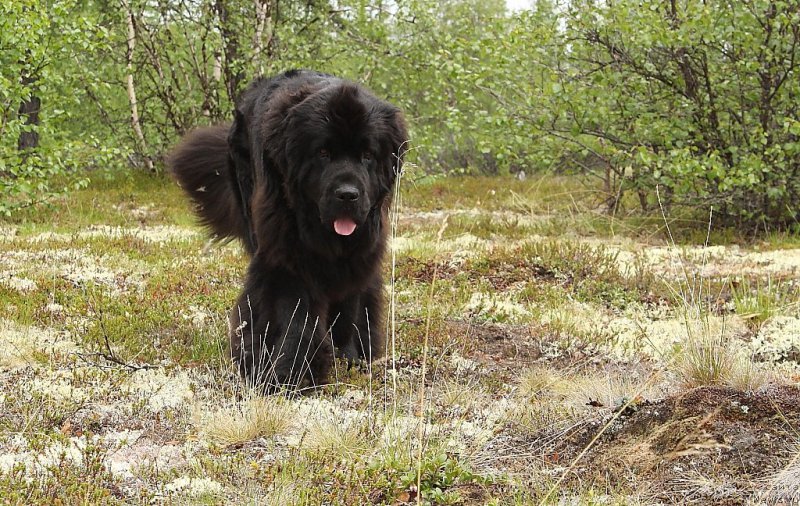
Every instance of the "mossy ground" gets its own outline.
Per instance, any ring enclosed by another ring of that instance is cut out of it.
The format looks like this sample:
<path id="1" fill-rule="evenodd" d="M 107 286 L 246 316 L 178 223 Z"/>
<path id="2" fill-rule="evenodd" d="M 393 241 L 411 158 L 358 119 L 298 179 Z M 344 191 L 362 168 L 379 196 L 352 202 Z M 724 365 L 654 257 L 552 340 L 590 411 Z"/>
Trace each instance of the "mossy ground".
<path id="1" fill-rule="evenodd" d="M 652 217 L 610 217 L 596 211 L 589 192 L 568 177 L 528 179 L 472 178 L 403 181 L 397 208 L 398 227 L 386 265 L 387 289 L 393 303 L 388 358 L 364 373 L 337 362 L 333 384 L 303 397 L 260 399 L 242 387 L 226 359 L 225 312 L 237 295 L 246 261 L 237 244 L 209 244 L 177 187 L 164 178 L 133 174 L 113 180 L 97 179 L 86 189 L 0 224 L 0 497 L 8 504 L 140 503 L 395 504 L 527 504 L 790 503 L 800 498 L 799 419 L 790 407 L 800 401 L 800 297 L 797 284 L 800 255 L 797 237 L 774 235 L 757 242 L 714 227 L 707 245 L 703 225 Z"/>

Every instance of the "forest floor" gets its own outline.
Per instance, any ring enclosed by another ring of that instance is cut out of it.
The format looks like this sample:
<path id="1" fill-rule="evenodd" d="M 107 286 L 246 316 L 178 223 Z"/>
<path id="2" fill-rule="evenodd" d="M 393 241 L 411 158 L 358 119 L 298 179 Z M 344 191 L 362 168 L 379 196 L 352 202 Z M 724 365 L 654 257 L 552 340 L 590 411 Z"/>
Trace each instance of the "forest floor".
<path id="1" fill-rule="evenodd" d="M 755 240 L 716 227 L 673 218 L 610 217 L 594 210 L 579 186 L 567 179 L 442 179 L 404 183 L 386 276 L 390 305 L 388 358 L 363 372 L 337 362 L 332 384 L 301 397 L 260 397 L 242 386 L 227 359 L 225 313 L 236 297 L 247 261 L 237 244 L 209 244 L 176 185 L 163 178 L 136 175 L 111 181 L 95 180 L 88 189 L 0 224 L 0 504 L 188 503 L 197 504 L 440 504 L 798 504 L 800 494 L 800 237 L 773 233 Z"/>

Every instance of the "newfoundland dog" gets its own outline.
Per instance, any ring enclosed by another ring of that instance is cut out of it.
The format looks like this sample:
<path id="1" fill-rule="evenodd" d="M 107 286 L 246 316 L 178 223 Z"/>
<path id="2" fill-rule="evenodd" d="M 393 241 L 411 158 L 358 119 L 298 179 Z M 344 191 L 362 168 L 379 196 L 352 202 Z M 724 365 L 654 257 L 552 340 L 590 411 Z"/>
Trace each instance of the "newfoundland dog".
<path id="1" fill-rule="evenodd" d="M 173 175 L 194 203 L 201 221 L 220 239 L 240 239 L 250 257 L 243 290 L 229 314 L 230 354 L 248 383 L 269 390 L 325 383 L 335 353 L 351 361 L 371 361 L 384 355 L 382 257 L 386 246 L 388 209 L 408 137 L 400 109 L 376 97 L 360 85 L 318 72 L 293 70 L 271 78 L 259 78 L 240 97 L 232 124 L 202 128 L 188 134 L 167 160 Z"/>

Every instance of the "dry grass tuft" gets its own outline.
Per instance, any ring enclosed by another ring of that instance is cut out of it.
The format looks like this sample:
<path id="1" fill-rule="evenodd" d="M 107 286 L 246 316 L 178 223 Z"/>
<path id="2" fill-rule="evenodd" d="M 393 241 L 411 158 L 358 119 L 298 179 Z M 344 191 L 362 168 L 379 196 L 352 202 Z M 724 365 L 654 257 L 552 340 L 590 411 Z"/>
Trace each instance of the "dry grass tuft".
<path id="1" fill-rule="evenodd" d="M 629 401 L 638 397 L 653 398 L 657 396 L 651 385 L 655 383 L 651 377 L 648 381 L 644 381 L 637 377 L 629 375 L 625 376 L 608 374 L 595 374 L 580 377 L 570 382 L 562 382 L 559 389 L 563 396 L 565 404 L 572 407 L 576 412 L 587 410 L 593 410 L 599 408 L 611 410 L 615 410 L 622 407 Z"/>
<path id="2" fill-rule="evenodd" d="M 746 391 L 755 390 L 767 383 L 771 378 L 769 374 L 762 370 L 736 346 L 735 338 L 727 334 L 724 329 L 717 331 L 704 324 L 698 325 L 687 323 L 688 336 L 672 360 L 674 371 L 683 385 L 689 388 L 710 385 L 725 385 Z"/>
<path id="3" fill-rule="evenodd" d="M 675 371 L 682 383 L 687 387 L 692 388 L 707 385 L 724 385 L 731 370 L 736 366 L 737 359 L 729 340 L 721 333 L 710 332 L 708 326 L 703 325 L 698 333 L 691 332 L 674 358 Z"/>
<path id="4" fill-rule="evenodd" d="M 532 399 L 540 397 L 546 393 L 552 391 L 565 379 L 556 371 L 542 367 L 536 366 L 526 370 L 521 374 L 520 381 L 517 391 L 517 395 L 524 399 Z"/>
<path id="5" fill-rule="evenodd" d="M 347 417 L 332 414 L 324 418 L 318 417 L 312 420 L 303 439 L 303 446 L 309 451 L 316 454 L 343 458 L 368 453 L 370 448 L 375 446 L 376 437 L 370 423 L 369 417 L 365 414 L 356 414 Z"/>
<path id="6" fill-rule="evenodd" d="M 755 391 L 767 384 L 775 380 L 775 375 L 756 364 L 749 356 L 739 353 L 734 366 L 727 375 L 727 384 L 739 390 L 747 392 Z"/>
<path id="7" fill-rule="evenodd" d="M 533 400 L 521 401 L 508 410 L 506 414 L 507 421 L 525 433 L 534 434 L 543 431 L 558 432 L 570 425 L 575 420 L 574 411 L 570 410 L 560 403 L 552 399 L 537 401 Z"/>
<path id="8" fill-rule="evenodd" d="M 262 437 L 269 437 L 284 433 L 291 427 L 294 413 L 293 407 L 285 399 L 278 397 L 267 398 L 259 397 L 253 397 L 241 401 L 237 401 L 233 406 L 222 408 L 218 410 L 202 423 L 201 431 L 205 438 L 214 443 L 226 446 L 241 444 Z"/>
<path id="9" fill-rule="evenodd" d="M 795 456 L 786 467 L 777 473 L 768 483 L 767 489 L 764 493 L 762 498 L 765 504 L 774 505 L 781 505 L 800 504 L 800 444 L 795 449 Z"/>
<path id="10" fill-rule="evenodd" d="M 526 432 L 534 433 L 547 429 L 555 430 L 568 424 L 573 418 L 573 412 L 562 403 L 563 397 L 560 393 L 561 385 L 567 381 L 566 379 L 555 371 L 543 367 L 535 366 L 522 373 L 513 403 L 507 411 L 506 420 Z"/>
<path id="11" fill-rule="evenodd" d="M 293 506 L 303 504 L 299 494 L 294 480 L 287 478 L 282 478 L 276 480 L 272 485 L 270 491 L 267 495 L 256 502 L 260 504 L 262 499 L 266 502 L 262 503 L 266 506 Z"/>
<path id="12" fill-rule="evenodd" d="M 467 383 L 462 383 L 452 380 L 446 380 L 436 391 L 437 401 L 442 405 L 456 412 L 469 412 L 477 406 L 483 405 L 486 401 L 486 393 L 477 381 L 470 381 Z"/>

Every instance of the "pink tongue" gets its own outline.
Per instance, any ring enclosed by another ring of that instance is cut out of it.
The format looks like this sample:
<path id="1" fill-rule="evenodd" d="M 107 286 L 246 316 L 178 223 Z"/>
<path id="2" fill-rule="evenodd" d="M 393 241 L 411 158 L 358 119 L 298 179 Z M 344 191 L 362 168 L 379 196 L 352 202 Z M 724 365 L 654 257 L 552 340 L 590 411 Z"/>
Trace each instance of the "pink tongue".
<path id="1" fill-rule="evenodd" d="M 350 219 L 346 218 L 342 218 L 334 220 L 334 229 L 337 234 L 345 236 L 349 236 L 355 231 L 356 227 L 356 223 Z"/>

